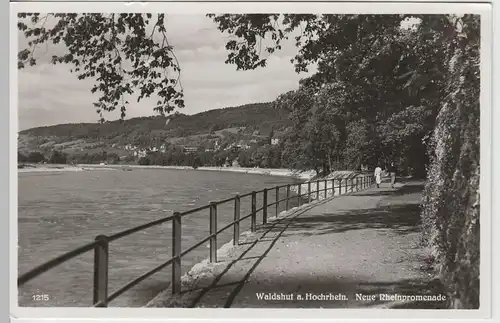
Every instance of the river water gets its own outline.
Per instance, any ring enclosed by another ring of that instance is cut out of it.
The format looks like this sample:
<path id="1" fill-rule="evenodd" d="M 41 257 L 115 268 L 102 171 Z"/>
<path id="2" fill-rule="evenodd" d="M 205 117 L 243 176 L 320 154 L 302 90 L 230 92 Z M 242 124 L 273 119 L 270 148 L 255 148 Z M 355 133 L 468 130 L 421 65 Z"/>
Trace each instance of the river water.
<path id="1" fill-rule="evenodd" d="M 74 172 L 47 172 L 19 173 L 18 180 L 18 246 L 19 273 L 23 273 L 52 258 L 93 240 L 99 233 L 108 235 L 170 215 L 175 211 L 180 212 L 204 205 L 213 200 L 222 200 L 235 195 L 294 182 L 291 178 L 223 172 L 157 169 L 134 169 L 133 171 L 105 170 Z M 40 275 L 19 289 L 19 306 L 61 306 L 86 307 L 92 305 L 93 252 L 88 252 Z M 168 222 L 111 242 L 109 252 L 109 294 L 126 283 L 171 258 L 171 224 Z M 159 292 L 167 287 L 170 281 L 170 265 L 110 303 L 110 307 L 119 306 L 136 307 L 143 306 Z M 206 210 L 182 218 L 182 251 L 209 235 L 209 214 Z M 187 272 L 193 265 L 209 256 L 208 242 L 182 258 L 182 273 Z M 218 229 L 233 221 L 234 201 L 220 206 L 218 212 Z M 241 216 L 249 214 L 251 206 L 250 197 L 241 200 Z M 232 239 L 232 229 L 228 229 L 218 239 L 218 247 Z M 48 295 L 49 301 L 33 301 L 33 295 Z M 250 229 L 250 222 L 248 218 L 241 223 L 241 232 Z M 269 202 L 273 202 L 275 197 L 273 189 L 269 195 Z M 262 206 L 260 197 L 257 202 L 257 209 Z M 268 212 L 274 216 L 274 207 Z"/>

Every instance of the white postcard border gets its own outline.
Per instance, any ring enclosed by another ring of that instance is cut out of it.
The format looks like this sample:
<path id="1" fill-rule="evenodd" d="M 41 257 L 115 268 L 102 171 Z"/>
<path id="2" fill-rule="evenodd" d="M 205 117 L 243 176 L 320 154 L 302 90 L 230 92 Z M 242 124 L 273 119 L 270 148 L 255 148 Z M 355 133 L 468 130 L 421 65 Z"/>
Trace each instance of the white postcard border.
<path id="1" fill-rule="evenodd" d="M 456 3 L 344 3 L 261 3 L 230 3 L 226 2 L 192 3 L 129 3 L 109 2 L 105 3 L 65 2 L 30 2 L 28 3 L 11 3 L 10 42 L 10 142 L 9 150 L 10 164 L 10 201 L 9 205 L 10 217 L 10 283 L 11 315 L 19 322 L 34 322 L 33 318 L 87 318 L 102 319 L 107 318 L 140 319 L 133 322 L 141 322 L 145 319 L 205 319 L 210 318 L 219 320 L 248 318 L 257 319 L 287 319 L 339 319 L 370 318 L 375 319 L 400 318 L 404 319 L 445 318 L 476 319 L 489 317 L 491 312 L 491 227 L 491 201 L 492 114 L 491 86 L 492 32 L 491 5 L 486 4 Z M 230 12 L 243 13 L 289 12 L 294 13 L 306 12 L 311 13 L 416 13 L 472 13 L 481 14 L 481 200 L 481 265 L 480 300 L 481 306 L 479 310 L 382 310 L 360 309 L 196 309 L 118 308 L 29 308 L 17 306 L 17 205 L 17 170 L 16 166 L 18 121 L 17 98 L 17 39 L 16 14 L 23 11 L 40 12 L 166 12 L 174 14 L 197 14 Z M 73 322 L 90 322 L 91 320 L 79 320 Z"/>

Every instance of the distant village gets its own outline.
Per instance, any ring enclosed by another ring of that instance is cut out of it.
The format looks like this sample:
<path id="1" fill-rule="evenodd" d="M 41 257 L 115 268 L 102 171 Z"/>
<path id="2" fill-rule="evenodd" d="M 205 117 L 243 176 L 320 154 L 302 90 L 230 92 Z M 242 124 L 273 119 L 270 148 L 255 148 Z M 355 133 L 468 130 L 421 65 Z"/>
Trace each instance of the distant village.
<path id="1" fill-rule="evenodd" d="M 247 131 L 246 127 L 234 127 L 219 129 L 211 128 L 208 133 L 195 134 L 186 136 L 170 136 L 151 134 L 145 134 L 139 131 L 127 138 L 121 138 L 114 133 L 109 137 L 104 136 L 100 139 L 79 138 L 78 136 L 34 136 L 27 134 L 18 134 L 18 162 L 37 163 L 43 162 L 61 164 L 120 164 L 137 163 L 141 165 L 190 165 L 194 167 L 201 165 L 236 167 L 260 167 L 281 166 L 281 159 L 282 139 L 287 133 L 272 130 L 266 134 L 254 129 Z"/>
<path id="2" fill-rule="evenodd" d="M 237 152 L 243 150 L 247 150 L 251 148 L 251 145 L 254 145 L 258 143 L 256 139 L 247 140 L 241 140 L 237 142 L 232 143 L 227 146 L 223 148 L 222 147 L 219 140 L 215 141 L 213 147 L 209 148 L 204 148 L 203 146 L 187 145 L 179 146 L 183 149 L 184 153 L 216 152 L 221 151 L 228 151 Z M 153 147 L 142 148 L 135 145 L 129 144 L 122 146 L 115 144 L 112 145 L 112 148 L 123 149 L 132 153 L 133 156 L 137 158 L 142 158 L 146 157 L 150 153 L 158 152 L 161 153 L 166 153 L 168 148 L 167 144 L 163 143 L 160 147 L 153 146 Z M 281 139 L 277 138 L 271 138 L 270 144 L 274 146 L 279 144 Z M 237 158 L 231 163 L 233 164 L 227 166 L 237 166 Z M 127 158 L 127 156 L 120 156 L 121 161 L 122 160 Z M 226 161 L 229 162 L 229 159 Z"/>

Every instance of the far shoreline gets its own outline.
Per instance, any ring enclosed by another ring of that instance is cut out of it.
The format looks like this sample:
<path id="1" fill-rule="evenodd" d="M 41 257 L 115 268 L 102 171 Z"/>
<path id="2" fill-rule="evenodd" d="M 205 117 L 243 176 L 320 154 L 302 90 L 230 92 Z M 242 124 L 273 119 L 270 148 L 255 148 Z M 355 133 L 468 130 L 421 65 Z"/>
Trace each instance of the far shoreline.
<path id="1" fill-rule="evenodd" d="M 148 169 L 161 169 L 180 170 L 203 171 L 208 171 L 231 172 L 258 175 L 262 175 L 294 178 L 301 180 L 308 180 L 315 175 L 315 171 L 300 171 L 285 169 L 257 168 L 233 167 L 215 167 L 213 166 L 199 167 L 195 169 L 189 166 L 172 166 L 150 165 L 107 165 L 89 164 L 61 165 L 55 164 L 51 165 L 47 164 L 40 165 L 26 164 L 30 166 L 23 168 L 18 168 L 18 173 L 49 172 L 67 172 L 117 170 Z"/>

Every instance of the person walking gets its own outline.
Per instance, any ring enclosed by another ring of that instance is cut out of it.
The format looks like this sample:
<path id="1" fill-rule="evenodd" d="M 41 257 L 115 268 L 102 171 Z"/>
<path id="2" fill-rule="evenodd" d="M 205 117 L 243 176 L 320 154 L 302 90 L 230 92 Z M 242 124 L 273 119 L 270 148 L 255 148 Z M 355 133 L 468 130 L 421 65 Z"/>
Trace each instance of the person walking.
<path id="1" fill-rule="evenodd" d="M 396 178 L 396 167 L 394 163 L 395 162 L 391 162 L 391 163 L 388 169 L 390 176 L 391 183 L 391 187 L 394 188 L 394 186 Z"/>
<path id="2" fill-rule="evenodd" d="M 380 166 L 378 164 L 376 168 L 375 167 L 374 175 L 377 187 L 378 189 L 380 186 L 381 182 L 381 178 L 382 170 Z"/>

